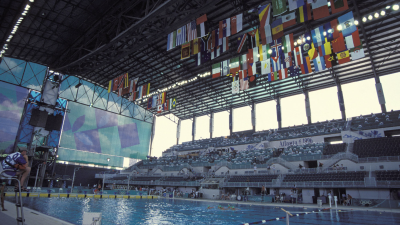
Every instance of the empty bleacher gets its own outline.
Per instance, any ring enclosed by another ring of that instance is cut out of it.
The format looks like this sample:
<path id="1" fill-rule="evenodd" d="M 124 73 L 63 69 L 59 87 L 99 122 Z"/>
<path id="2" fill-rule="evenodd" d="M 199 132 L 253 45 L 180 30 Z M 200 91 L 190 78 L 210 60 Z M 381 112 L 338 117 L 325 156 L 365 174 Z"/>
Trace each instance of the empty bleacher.
<path id="1" fill-rule="evenodd" d="M 283 181 L 284 182 L 304 182 L 311 181 L 309 182 L 316 181 L 364 181 L 365 174 L 366 173 L 362 171 L 359 171 L 355 172 L 348 172 L 328 173 L 306 174 L 290 174 L 286 175 Z"/>
<path id="2" fill-rule="evenodd" d="M 353 152 L 359 156 L 359 158 L 373 157 L 390 156 L 396 156 L 400 155 L 400 137 L 385 137 L 381 138 L 377 138 L 357 140 L 354 143 Z"/>
<path id="3" fill-rule="evenodd" d="M 180 177 L 166 177 L 162 180 L 164 181 L 171 182 L 179 182 L 188 181 L 188 178 Z"/>
<path id="4" fill-rule="evenodd" d="M 233 176 L 229 178 L 228 182 L 272 182 L 273 179 L 277 179 L 278 175 L 254 175 L 250 176 L 246 175 L 247 176 Z"/>
<path id="5" fill-rule="evenodd" d="M 376 177 L 377 181 L 400 181 L 400 171 L 377 171 L 376 173 Z"/>
<path id="6" fill-rule="evenodd" d="M 324 149 L 323 154 L 326 155 L 331 155 L 336 154 L 340 152 L 345 152 L 346 150 L 346 145 L 347 147 L 346 143 L 342 143 L 340 144 L 327 144 Z"/>
<path id="7" fill-rule="evenodd" d="M 161 179 L 161 177 L 147 177 L 139 176 L 141 177 L 136 177 L 132 180 L 137 181 L 150 181 L 154 180 L 153 181 Z"/>

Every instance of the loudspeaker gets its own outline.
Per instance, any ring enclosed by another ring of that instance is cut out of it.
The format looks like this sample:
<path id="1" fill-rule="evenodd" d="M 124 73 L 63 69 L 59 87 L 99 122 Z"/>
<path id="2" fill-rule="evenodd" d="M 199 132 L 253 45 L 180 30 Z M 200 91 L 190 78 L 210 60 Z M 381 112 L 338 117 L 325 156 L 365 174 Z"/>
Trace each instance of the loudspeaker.
<path id="1" fill-rule="evenodd" d="M 63 116 L 58 114 L 55 116 L 55 120 L 54 124 L 53 129 L 54 130 L 60 131 L 62 126 L 63 120 Z"/>
<path id="2" fill-rule="evenodd" d="M 55 118 L 55 116 L 53 115 L 49 115 L 51 116 L 48 116 L 45 128 L 45 130 L 50 131 L 54 130 Z"/>
<path id="3" fill-rule="evenodd" d="M 29 122 L 30 125 L 37 127 L 44 127 L 46 126 L 46 122 L 48 117 L 48 115 L 47 111 L 41 111 L 38 109 L 33 109 L 31 118 Z"/>

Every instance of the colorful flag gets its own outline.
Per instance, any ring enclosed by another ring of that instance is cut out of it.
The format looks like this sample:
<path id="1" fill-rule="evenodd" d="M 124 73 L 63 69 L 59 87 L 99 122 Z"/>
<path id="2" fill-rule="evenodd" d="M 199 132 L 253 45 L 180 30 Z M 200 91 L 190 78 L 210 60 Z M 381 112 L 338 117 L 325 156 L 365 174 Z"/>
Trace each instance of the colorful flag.
<path id="1" fill-rule="evenodd" d="M 253 61 L 254 63 L 259 61 L 259 56 L 258 58 L 259 52 L 258 46 L 254 48 L 253 49 Z"/>
<path id="2" fill-rule="evenodd" d="M 197 39 L 197 31 L 196 26 L 197 28 L 196 20 L 193 20 L 193 21 L 187 24 L 187 29 L 186 27 L 187 33 L 187 41 L 189 42 L 195 39 Z"/>
<path id="3" fill-rule="evenodd" d="M 329 10 L 327 0 L 313 0 L 311 4 L 313 9 L 313 14 L 314 20 L 316 20 L 329 16 Z"/>
<path id="4" fill-rule="evenodd" d="M 120 76 L 119 76 L 113 79 L 113 86 L 112 91 L 117 91 L 119 87 L 120 81 Z"/>
<path id="5" fill-rule="evenodd" d="M 300 66 L 293 66 L 288 68 L 288 73 L 290 77 L 295 77 L 300 75 L 301 74 L 301 70 Z"/>
<path id="6" fill-rule="evenodd" d="M 339 37 L 339 32 L 337 28 L 338 26 L 337 19 L 335 19 L 330 22 L 324 24 L 324 29 L 326 33 L 326 37 L 328 41 L 331 41 Z"/>
<path id="7" fill-rule="evenodd" d="M 334 40 L 330 43 L 332 43 L 332 48 L 333 52 L 338 53 L 342 51 L 346 50 L 346 48 L 343 35 L 344 34 L 340 33 L 338 38 Z"/>
<path id="8" fill-rule="evenodd" d="M 240 84 L 239 80 L 236 80 L 232 82 L 232 94 L 238 94 L 240 90 Z"/>
<path id="9" fill-rule="evenodd" d="M 163 109 L 163 105 L 161 104 L 162 105 L 158 105 L 157 108 L 157 113 L 161 113 Z"/>
<path id="10" fill-rule="evenodd" d="M 311 16 L 311 4 L 306 4 L 308 3 L 304 2 L 304 5 L 300 6 L 297 10 L 297 23 L 303 23 L 312 19 Z"/>
<path id="11" fill-rule="evenodd" d="M 246 60 L 248 65 L 251 63 L 253 63 L 253 58 L 254 54 L 253 53 L 253 49 L 249 49 L 247 55 L 247 59 Z"/>
<path id="12" fill-rule="evenodd" d="M 239 14 L 233 17 L 231 17 L 231 34 L 233 35 L 241 31 L 243 26 L 243 13 L 242 13 L 240 14 Z"/>
<path id="13" fill-rule="evenodd" d="M 332 53 L 334 54 L 326 55 L 324 57 L 326 65 L 326 68 L 332 68 L 334 66 L 338 65 L 337 62 L 336 54 Z"/>
<path id="14" fill-rule="evenodd" d="M 296 17 L 295 12 L 294 12 L 284 15 L 281 16 L 283 25 L 283 29 L 287 28 L 288 27 L 292 26 L 296 24 Z"/>
<path id="15" fill-rule="evenodd" d="M 271 60 L 269 59 L 264 60 L 266 61 L 261 61 L 261 74 L 263 75 L 270 74 L 271 72 Z"/>
<path id="16" fill-rule="evenodd" d="M 125 73 L 124 76 L 124 88 L 128 88 L 129 86 L 129 78 L 128 73 Z"/>
<path id="17" fill-rule="evenodd" d="M 231 36 L 231 31 L 230 22 L 230 18 L 223 20 L 219 22 L 219 38 L 222 39 L 223 37 L 227 37 Z"/>
<path id="18" fill-rule="evenodd" d="M 341 64 L 345 63 L 350 62 L 350 55 L 348 50 L 346 51 L 345 51 L 338 53 L 337 54 L 338 63 Z"/>
<path id="19" fill-rule="evenodd" d="M 249 76 L 253 76 L 253 75 L 257 74 L 256 65 L 255 61 L 254 63 L 250 63 L 248 66 L 247 74 L 248 78 Z"/>
<path id="20" fill-rule="evenodd" d="M 158 95 L 154 95 L 153 97 L 152 95 L 152 108 L 156 108 L 157 106 L 158 98 L 159 96 Z"/>
<path id="21" fill-rule="evenodd" d="M 358 29 L 350 35 L 345 37 L 346 45 L 347 49 L 356 48 L 354 47 L 359 46 L 361 45 L 361 41 L 359 35 Z"/>
<path id="22" fill-rule="evenodd" d="M 294 44 L 293 33 L 287 35 L 285 35 L 283 39 L 284 54 L 285 53 L 286 53 L 290 52 L 294 50 Z"/>
<path id="23" fill-rule="evenodd" d="M 299 44 L 301 47 L 303 52 L 309 52 L 307 51 L 311 48 L 312 38 L 310 33 L 306 32 L 306 33 L 300 36 L 299 37 L 297 41 L 297 43 L 301 43 Z"/>
<path id="24" fill-rule="evenodd" d="M 221 76 L 221 63 L 215 63 L 217 64 L 213 64 L 212 67 L 212 78 L 217 78 Z"/>
<path id="25" fill-rule="evenodd" d="M 177 33 L 178 32 L 175 31 L 171 32 L 168 36 L 167 47 L 167 51 L 168 51 L 176 47 L 176 37 Z"/>
<path id="26" fill-rule="evenodd" d="M 196 23 L 197 37 L 202 37 L 206 35 L 207 34 L 206 32 L 208 29 L 206 21 L 207 21 L 207 16 L 205 13 L 204 15 L 196 19 Z"/>
<path id="27" fill-rule="evenodd" d="M 240 70 L 238 74 L 239 81 L 241 79 L 243 79 L 247 77 L 247 70 Z"/>
<path id="28" fill-rule="evenodd" d="M 181 50 L 181 60 L 184 59 L 189 58 L 190 56 L 190 51 L 191 45 L 190 47 L 190 42 L 186 42 L 188 43 L 183 44 Z"/>
<path id="29" fill-rule="evenodd" d="M 177 46 L 183 45 L 186 41 L 186 26 L 184 26 L 182 27 L 177 30 L 176 45 Z"/>
<path id="30" fill-rule="evenodd" d="M 191 55 L 195 55 L 199 53 L 200 52 L 199 49 L 200 51 L 199 39 L 197 38 L 191 41 L 191 43 L 192 50 L 191 51 Z"/>
<path id="31" fill-rule="evenodd" d="M 310 58 L 310 60 L 314 60 L 317 56 L 318 58 L 318 52 L 317 48 L 315 48 L 313 43 L 310 45 L 312 46 L 310 50 L 308 51 L 308 55 Z"/>
<path id="32" fill-rule="evenodd" d="M 314 45 L 317 47 L 322 46 L 325 42 L 324 31 L 324 27 L 322 26 L 320 26 L 315 29 L 311 30 L 311 33 Z"/>
<path id="33" fill-rule="evenodd" d="M 282 14 L 282 13 L 286 12 L 287 9 L 286 4 L 286 0 L 272 0 L 273 12 L 273 16 L 277 16 Z"/>
<path id="34" fill-rule="evenodd" d="M 351 58 L 353 61 L 361 58 L 365 57 L 364 48 L 363 50 L 362 44 L 362 42 L 360 45 L 355 47 L 351 49 L 350 50 Z"/>
<path id="35" fill-rule="evenodd" d="M 304 57 L 303 62 L 305 63 L 301 65 L 300 65 L 302 73 L 303 74 L 313 73 L 312 72 L 312 71 L 309 57 Z"/>
<path id="36" fill-rule="evenodd" d="M 324 57 L 322 57 L 318 55 L 318 58 L 317 56 L 314 60 L 313 58 L 314 68 L 317 73 L 318 72 L 322 71 L 326 69 L 325 64 Z"/>
<path id="37" fill-rule="evenodd" d="M 279 79 L 277 70 L 276 72 L 272 72 L 268 74 L 268 80 L 269 82 L 278 80 Z"/>
<path id="38" fill-rule="evenodd" d="M 230 61 L 229 59 L 222 62 L 222 76 L 225 76 L 229 74 L 230 72 L 229 63 L 230 65 Z"/>
<path id="39" fill-rule="evenodd" d="M 281 62 L 280 57 L 276 58 L 271 58 L 271 71 L 278 72 L 281 68 Z"/>
<path id="40" fill-rule="evenodd" d="M 270 48 L 269 45 L 261 45 L 257 48 L 259 49 L 259 53 L 260 57 L 259 56 L 259 61 L 263 61 L 268 59 L 270 58 L 270 54 L 269 52 Z"/>
<path id="41" fill-rule="evenodd" d="M 301 47 L 296 47 L 293 52 L 294 52 L 295 65 L 298 66 L 302 65 L 303 63 L 303 57 Z"/>
<path id="42" fill-rule="evenodd" d="M 261 39 L 263 46 L 272 42 L 272 38 L 270 22 L 270 18 L 271 14 L 270 15 L 271 8 L 271 4 L 266 5 L 262 6 L 261 6 L 259 10 L 258 9 L 260 23 L 260 27 Z"/>
<path id="43" fill-rule="evenodd" d="M 272 22 L 271 26 L 272 30 L 272 39 L 275 40 L 283 36 L 283 27 L 282 20 L 283 19 L 280 18 L 276 19 L 276 20 Z"/>
<path id="44" fill-rule="evenodd" d="M 274 43 L 270 46 L 272 50 L 271 58 L 279 58 L 279 56 L 283 54 L 282 47 L 282 43 L 281 38 L 276 39 L 278 40 L 274 40 Z"/>
<path id="45" fill-rule="evenodd" d="M 330 0 L 331 4 L 331 8 L 332 14 L 333 14 L 344 11 L 348 9 L 349 9 L 347 0 Z"/>
<path id="46" fill-rule="evenodd" d="M 152 108 L 153 101 L 153 97 L 149 97 L 148 99 L 147 108 L 148 110 Z"/>
<path id="47" fill-rule="evenodd" d="M 225 52 L 229 50 L 229 39 L 228 37 L 224 37 L 222 40 L 222 52 Z"/>
<path id="48" fill-rule="evenodd" d="M 239 60 L 240 62 L 239 58 L 241 57 L 236 57 L 231 59 L 230 60 L 230 73 L 233 74 L 237 74 L 235 73 L 239 72 L 240 68 L 240 64 Z"/>
<path id="49" fill-rule="evenodd" d="M 246 78 L 240 80 L 240 90 L 243 91 L 248 89 L 249 87 L 248 80 L 247 76 Z"/>
<path id="50" fill-rule="evenodd" d="M 282 80 L 288 78 L 288 69 L 286 68 L 281 68 L 283 69 L 279 70 L 279 79 Z"/>
<path id="51" fill-rule="evenodd" d="M 254 75 L 256 74 L 249 76 L 248 77 L 248 84 L 249 88 L 253 88 L 256 87 L 256 83 L 258 75 Z"/>
<path id="52" fill-rule="evenodd" d="M 297 9 L 304 5 L 304 0 L 288 0 L 289 6 L 289 11 L 292 11 Z"/>
<path id="53" fill-rule="evenodd" d="M 248 33 L 249 37 L 248 35 L 248 48 L 251 49 L 249 48 L 254 48 L 258 46 L 260 42 L 259 40 L 259 36 L 258 29 L 254 29 L 256 30 L 253 30 L 249 32 Z"/>
<path id="54" fill-rule="evenodd" d="M 331 43 L 329 42 L 325 42 L 325 44 L 324 45 L 319 47 L 318 50 L 319 48 L 319 54 L 322 56 L 328 55 L 332 54 L 331 47 Z"/>
<path id="55" fill-rule="evenodd" d="M 287 52 L 289 53 L 284 53 L 284 61 L 282 62 L 284 67 L 284 68 L 288 68 L 293 66 L 293 61 L 292 52 Z"/>
<path id="56" fill-rule="evenodd" d="M 340 25 L 343 36 L 345 37 L 350 35 L 357 30 L 357 28 L 354 23 L 354 21 L 353 12 L 351 11 L 339 17 L 338 18 L 339 25 Z"/>
<path id="57" fill-rule="evenodd" d="M 237 52 L 240 53 L 244 53 L 242 52 L 247 51 L 247 33 L 243 34 L 243 35 L 238 37 L 238 47 Z"/>
<path id="58" fill-rule="evenodd" d="M 165 111 L 169 110 L 168 106 L 169 108 L 169 100 L 165 100 L 167 101 L 162 105 L 163 107 L 163 111 Z"/>
<path id="59" fill-rule="evenodd" d="M 177 101 L 176 103 L 176 98 L 171 98 L 170 101 L 170 107 L 168 108 L 173 109 L 177 108 L 176 107 Z"/>
<path id="60" fill-rule="evenodd" d="M 241 56 L 241 60 L 240 61 L 242 70 L 247 70 L 247 54 L 245 54 Z"/>
<path id="61" fill-rule="evenodd" d="M 113 85 L 113 80 L 110 80 L 109 83 L 108 89 L 108 93 L 110 93 L 112 91 Z"/>

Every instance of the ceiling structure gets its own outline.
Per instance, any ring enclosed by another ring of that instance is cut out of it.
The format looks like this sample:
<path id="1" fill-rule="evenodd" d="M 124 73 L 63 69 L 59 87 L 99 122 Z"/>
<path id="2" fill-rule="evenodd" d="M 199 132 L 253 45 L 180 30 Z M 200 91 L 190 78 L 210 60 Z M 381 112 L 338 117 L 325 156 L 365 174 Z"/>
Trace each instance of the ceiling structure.
<path id="1" fill-rule="evenodd" d="M 151 83 L 151 92 L 168 87 L 176 83 L 188 80 L 206 72 L 211 72 L 211 64 L 238 56 L 236 37 L 258 26 L 258 15 L 247 11 L 272 0 L 125 0 L 118 1 L 106 0 L 38 0 L 32 2 L 25 0 L 1 0 L 0 5 L 0 46 L 4 45 L 8 36 L 24 9 L 26 4 L 30 3 L 31 7 L 8 46 L 5 56 L 42 64 L 57 72 L 76 76 L 107 88 L 109 80 L 122 74 L 128 72 L 130 77 L 139 77 L 139 85 Z M 358 26 L 366 55 L 365 58 L 337 66 L 332 69 L 268 83 L 267 76 L 260 76 L 256 87 L 236 95 L 231 94 L 231 77 L 224 77 L 213 79 L 208 76 L 167 91 L 168 98 L 177 98 L 177 108 L 157 115 L 165 115 L 171 113 L 181 119 L 187 119 L 216 112 L 226 111 L 230 109 L 290 96 L 335 86 L 337 82 L 344 84 L 394 73 L 400 71 L 399 50 L 400 11 L 388 9 L 386 15 L 368 21 Z M 194 57 L 184 60 L 180 59 L 180 47 L 167 51 L 167 35 L 173 31 L 206 13 L 208 19 L 210 31 L 217 28 L 219 21 L 235 15 L 243 12 L 243 31 L 230 37 L 230 49 L 219 57 L 201 66 L 196 66 Z M 348 0 L 350 9 L 361 24 L 363 17 L 379 12 L 399 1 Z M 295 38 L 347 12 L 347 10 L 316 21 L 311 21 L 293 26 L 284 30 L 285 34 L 294 33 Z M 148 102 L 141 102 L 141 106 L 146 108 Z M 150 109 L 153 113 L 157 114 L 156 109 Z"/>

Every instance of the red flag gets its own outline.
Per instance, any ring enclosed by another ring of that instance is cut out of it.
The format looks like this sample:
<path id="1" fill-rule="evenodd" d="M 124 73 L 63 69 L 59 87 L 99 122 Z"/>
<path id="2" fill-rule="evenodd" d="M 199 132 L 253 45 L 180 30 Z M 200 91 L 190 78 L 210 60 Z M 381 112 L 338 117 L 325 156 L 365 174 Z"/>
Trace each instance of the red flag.
<path id="1" fill-rule="evenodd" d="M 234 16 L 230 18 L 231 34 L 232 35 L 236 34 L 237 32 L 237 18 L 238 17 Z"/>
<path id="2" fill-rule="evenodd" d="M 253 63 L 253 49 L 249 49 L 247 55 L 247 65 L 250 65 L 248 64 Z"/>
<path id="3" fill-rule="evenodd" d="M 342 51 L 346 50 L 346 48 L 344 38 L 342 33 L 340 33 L 338 38 L 337 38 L 331 42 L 332 44 L 332 48 L 333 52 L 337 53 Z"/>
<path id="4" fill-rule="evenodd" d="M 326 4 L 324 5 L 314 9 L 313 7 L 313 14 L 314 20 L 316 20 L 326 17 L 330 15 L 328 5 Z M 313 6 L 314 8 L 314 5 Z"/>
<path id="5" fill-rule="evenodd" d="M 332 35 L 333 39 L 335 39 L 339 37 L 339 33 L 340 33 L 338 29 L 337 30 L 338 24 L 338 23 L 337 19 L 335 19 L 331 21 L 330 24 L 333 31 Z"/>
<path id="6" fill-rule="evenodd" d="M 331 8 L 332 14 L 334 14 L 349 9 L 347 0 L 330 0 L 331 4 Z"/>

